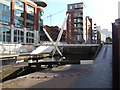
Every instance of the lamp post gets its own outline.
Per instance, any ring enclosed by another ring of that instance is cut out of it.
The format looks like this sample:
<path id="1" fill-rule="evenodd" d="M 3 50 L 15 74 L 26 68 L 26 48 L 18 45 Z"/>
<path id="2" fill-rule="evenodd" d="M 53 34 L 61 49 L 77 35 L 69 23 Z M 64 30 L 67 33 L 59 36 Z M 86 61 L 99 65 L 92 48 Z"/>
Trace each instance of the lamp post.
<path id="1" fill-rule="evenodd" d="M 38 5 L 38 6 L 45 7 L 47 6 L 46 1 L 47 0 L 30 0 L 32 1 Z"/>

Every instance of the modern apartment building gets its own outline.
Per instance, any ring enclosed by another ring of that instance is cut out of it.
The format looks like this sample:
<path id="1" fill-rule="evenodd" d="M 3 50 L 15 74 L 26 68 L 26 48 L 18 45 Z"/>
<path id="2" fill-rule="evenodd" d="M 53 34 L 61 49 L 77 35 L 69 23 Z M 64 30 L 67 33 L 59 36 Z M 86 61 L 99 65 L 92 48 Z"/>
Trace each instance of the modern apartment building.
<path id="1" fill-rule="evenodd" d="M 67 6 L 67 12 L 65 13 L 69 14 L 69 15 L 68 19 L 66 23 L 67 27 L 66 34 L 66 39 L 67 43 L 79 43 L 77 42 L 82 43 L 83 41 L 83 2 L 79 3 L 69 4 Z"/>
<path id="2" fill-rule="evenodd" d="M 43 19 L 41 18 L 43 14 L 44 10 L 43 9 L 41 4 L 41 8 L 39 5 L 38 7 L 37 4 L 30 0 L 0 0 L 0 9 L 1 7 L 0 12 L 0 42 L 5 43 L 19 43 L 30 44 L 39 43 L 40 41 L 40 31 L 42 30 L 43 24 Z M 41 3 L 43 3 L 42 1 Z M 40 2 L 39 3 L 40 5 Z"/>
<path id="3" fill-rule="evenodd" d="M 94 27 L 92 33 L 92 43 L 97 43 L 97 38 L 98 40 L 97 36 L 98 37 L 97 31 L 98 33 L 98 28 L 96 27 L 98 27 L 96 23 L 92 26 Z"/>
<path id="4" fill-rule="evenodd" d="M 92 18 L 91 18 L 88 16 L 86 16 L 86 20 L 85 18 L 86 22 L 86 25 L 85 23 L 86 26 L 85 25 L 86 28 L 86 33 L 85 31 L 86 35 L 85 33 L 86 37 L 86 41 L 85 39 L 86 43 L 92 43 Z"/>

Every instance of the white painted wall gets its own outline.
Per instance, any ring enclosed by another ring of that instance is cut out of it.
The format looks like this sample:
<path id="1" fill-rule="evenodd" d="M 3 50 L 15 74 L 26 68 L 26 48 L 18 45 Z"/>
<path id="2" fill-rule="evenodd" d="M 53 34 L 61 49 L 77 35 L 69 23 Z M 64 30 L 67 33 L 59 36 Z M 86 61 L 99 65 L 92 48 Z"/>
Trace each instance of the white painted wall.
<path id="1" fill-rule="evenodd" d="M 14 44 L 2 44 L 2 42 L 0 42 L 0 54 L 14 54 L 25 53 L 29 53 L 35 50 L 37 48 L 33 45 L 28 45 Z"/>
<path id="2" fill-rule="evenodd" d="M 35 50 L 30 53 L 30 54 L 34 54 L 45 53 L 51 53 L 54 48 L 54 46 L 39 46 L 39 47 L 35 49 Z"/>
<path id="3" fill-rule="evenodd" d="M 17 52 L 15 50 L 21 47 L 23 45 L 19 44 L 4 44 L 0 43 L 0 54 L 15 54 Z"/>

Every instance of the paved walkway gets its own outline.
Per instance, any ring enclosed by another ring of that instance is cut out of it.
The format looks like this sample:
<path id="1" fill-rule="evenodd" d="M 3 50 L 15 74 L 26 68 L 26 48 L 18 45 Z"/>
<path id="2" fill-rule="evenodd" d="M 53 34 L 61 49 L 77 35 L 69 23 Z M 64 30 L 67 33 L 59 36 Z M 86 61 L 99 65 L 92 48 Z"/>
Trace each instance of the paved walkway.
<path id="1" fill-rule="evenodd" d="M 80 65 L 82 64 L 74 65 L 69 65 L 61 66 L 46 70 L 40 71 L 21 77 L 8 81 L 4 82 L 3 85 L 4 88 L 29 88 L 27 89 L 32 88 L 67 88 L 71 89 L 78 88 L 112 88 L 112 45 L 104 45 L 101 50 L 98 56 L 94 62 L 94 64 L 90 64 Z M 55 78 L 54 76 L 55 74 Z"/>
<path id="2" fill-rule="evenodd" d="M 71 88 L 112 88 L 112 45 L 104 45 L 101 50 L 93 65 L 92 64 L 92 68 L 89 73 L 86 74 L 81 76 L 75 83 L 71 85 Z"/>

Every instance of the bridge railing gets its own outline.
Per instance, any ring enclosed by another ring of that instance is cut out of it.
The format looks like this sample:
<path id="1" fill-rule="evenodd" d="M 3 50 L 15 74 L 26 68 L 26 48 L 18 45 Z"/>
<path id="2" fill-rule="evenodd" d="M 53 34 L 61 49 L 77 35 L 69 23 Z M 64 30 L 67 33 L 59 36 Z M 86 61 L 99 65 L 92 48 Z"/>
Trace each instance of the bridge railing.
<path id="1" fill-rule="evenodd" d="M 52 45 L 53 45 L 52 42 L 48 41 L 43 41 L 39 44 L 42 45 L 47 45 L 45 46 L 49 45 L 47 46 Z M 66 42 L 58 42 L 58 45 L 62 45 L 67 44 Z M 53 43 L 56 44 L 56 42 Z"/>

